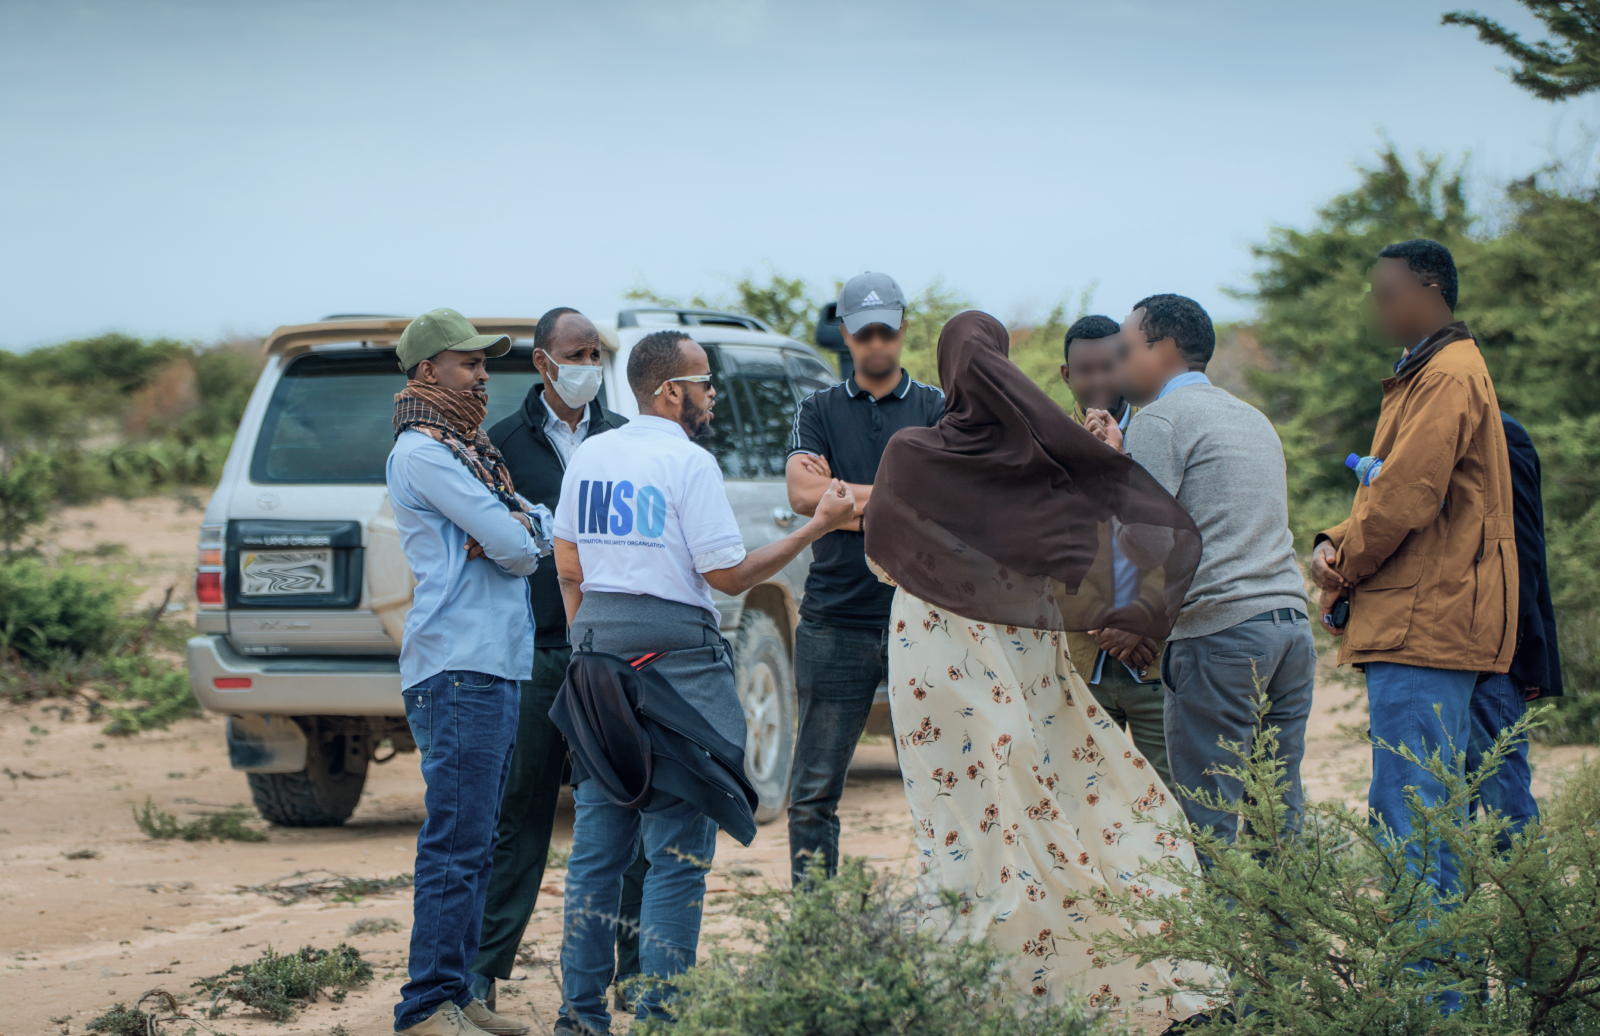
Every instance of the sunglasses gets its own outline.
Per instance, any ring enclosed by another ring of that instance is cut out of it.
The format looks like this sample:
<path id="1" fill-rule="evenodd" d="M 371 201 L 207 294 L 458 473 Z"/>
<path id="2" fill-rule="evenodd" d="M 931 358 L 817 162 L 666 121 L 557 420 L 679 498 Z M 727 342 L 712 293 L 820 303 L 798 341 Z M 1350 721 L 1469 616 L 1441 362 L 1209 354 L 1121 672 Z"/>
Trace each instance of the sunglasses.
<path id="1" fill-rule="evenodd" d="M 711 381 L 712 377 L 710 374 L 682 376 L 666 379 L 655 391 L 654 395 L 660 395 L 668 383 L 673 382 L 706 383 Z"/>
<path id="2" fill-rule="evenodd" d="M 866 326 L 859 332 L 855 333 L 851 336 L 859 342 L 868 343 L 880 338 L 885 341 L 893 341 L 900 333 L 899 327 L 891 328 L 884 324 L 874 323 Z"/>

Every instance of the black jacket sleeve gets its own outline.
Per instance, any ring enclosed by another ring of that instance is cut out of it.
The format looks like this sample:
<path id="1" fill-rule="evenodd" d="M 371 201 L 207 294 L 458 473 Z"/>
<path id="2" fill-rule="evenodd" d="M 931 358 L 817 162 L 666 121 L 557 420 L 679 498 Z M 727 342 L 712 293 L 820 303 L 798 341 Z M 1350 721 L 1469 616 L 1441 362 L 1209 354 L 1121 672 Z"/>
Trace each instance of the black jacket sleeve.
<path id="1" fill-rule="evenodd" d="M 1518 611 L 1518 645 L 1509 673 L 1519 689 L 1539 689 L 1542 696 L 1560 696 L 1563 692 L 1555 619 L 1551 601 L 1546 554 L 1540 459 L 1528 433 L 1516 420 L 1502 413 L 1511 469 L 1516 540 L 1519 566 Z"/>

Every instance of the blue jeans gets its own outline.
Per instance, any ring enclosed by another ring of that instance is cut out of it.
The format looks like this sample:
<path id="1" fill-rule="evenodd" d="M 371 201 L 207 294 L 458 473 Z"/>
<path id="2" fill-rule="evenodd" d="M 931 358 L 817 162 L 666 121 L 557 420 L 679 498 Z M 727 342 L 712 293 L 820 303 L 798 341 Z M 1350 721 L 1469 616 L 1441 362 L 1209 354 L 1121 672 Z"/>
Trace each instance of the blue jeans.
<path id="1" fill-rule="evenodd" d="M 821 856 L 830 877 L 836 872 L 840 829 L 837 808 L 844 789 L 848 768 L 869 716 L 877 686 L 887 678 L 887 625 L 880 629 L 829 626 L 803 619 L 797 628 L 795 646 L 795 675 L 799 712 L 788 812 L 792 881 L 800 884 L 811 856 Z"/>
<path id="2" fill-rule="evenodd" d="M 470 671 L 444 671 L 403 692 L 407 720 L 421 756 L 427 817 L 418 836 L 409 976 L 395 1010 L 395 1030 L 405 1029 L 433 1015 L 447 999 L 464 1008 L 470 1001 L 468 966 L 476 955 L 494 853 L 499 807 L 508 773 L 519 710 L 518 681 Z"/>
<path id="3" fill-rule="evenodd" d="M 1424 760 L 1437 750 L 1449 766 L 1457 753 L 1467 751 L 1471 729 L 1470 710 L 1477 672 L 1444 670 L 1399 663 L 1371 662 L 1365 664 L 1372 739 L 1397 747 L 1403 743 Z M 1432 774 L 1394 753 L 1374 747 L 1368 818 L 1374 823 L 1381 819 L 1397 839 L 1405 839 L 1412 832 L 1412 818 L 1406 789 L 1414 788 L 1424 804 L 1433 806 L 1448 798 L 1447 790 Z M 1412 845 L 1406 849 L 1409 863 L 1440 896 L 1452 894 L 1458 886 L 1458 859 L 1443 842 L 1427 847 Z M 1439 1008 L 1447 1015 L 1460 1009 L 1460 992 L 1447 991 L 1439 995 Z M 1424 865 L 1424 847 L 1435 860 L 1432 865 Z M 1415 964 L 1421 970 L 1429 965 Z"/>
<path id="4" fill-rule="evenodd" d="M 1403 743 L 1422 759 L 1439 750 L 1448 765 L 1455 753 L 1467 751 L 1470 733 L 1470 706 L 1477 674 L 1471 671 L 1442 670 L 1399 663 L 1373 662 L 1365 664 L 1372 738 L 1397 747 Z M 1392 752 L 1374 748 L 1368 815 L 1375 822 L 1380 817 L 1398 839 L 1410 835 L 1412 818 L 1407 799 L 1407 787 L 1415 788 L 1424 803 L 1433 806 L 1447 798 L 1445 787 L 1429 773 Z M 1449 848 L 1438 846 L 1436 864 L 1423 877 L 1443 895 L 1456 889 L 1458 862 Z M 1407 852 L 1417 867 L 1421 865 L 1422 846 L 1414 846 Z"/>
<path id="5" fill-rule="evenodd" d="M 574 838 L 565 887 L 564 927 L 561 951 L 562 1018 L 599 1033 L 608 1033 L 610 1018 L 604 999 L 615 969 L 616 932 L 624 873 L 635 861 L 641 842 L 649 862 L 640 911 L 640 962 L 642 975 L 667 978 L 693 966 L 698 943 L 707 871 L 714 853 L 717 829 L 715 823 L 686 801 L 657 793 L 645 810 L 628 809 L 610 802 L 595 780 L 585 780 L 574 788 Z M 667 991 L 658 987 L 641 991 L 635 1017 L 666 1018 Z"/>
<path id="6" fill-rule="evenodd" d="M 1507 674 L 1498 674 L 1475 686 L 1470 702 L 1470 731 L 1467 749 L 1466 767 L 1470 772 L 1479 769 L 1501 732 L 1511 727 L 1522 718 L 1526 707 L 1525 697 Z M 1478 801 L 1486 809 L 1493 809 L 1512 822 L 1507 834 L 1519 833 L 1529 821 L 1538 818 L 1538 807 L 1531 793 L 1531 773 L 1528 761 L 1528 741 L 1524 736 L 1502 760 L 1497 770 L 1481 784 Z"/>

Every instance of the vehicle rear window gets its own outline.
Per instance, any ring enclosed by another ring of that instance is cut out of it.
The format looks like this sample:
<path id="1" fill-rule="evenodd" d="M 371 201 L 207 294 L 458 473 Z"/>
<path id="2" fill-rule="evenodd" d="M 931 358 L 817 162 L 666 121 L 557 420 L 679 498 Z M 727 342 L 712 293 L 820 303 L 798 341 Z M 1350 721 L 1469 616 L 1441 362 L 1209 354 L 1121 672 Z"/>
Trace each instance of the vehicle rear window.
<path id="1" fill-rule="evenodd" d="M 406 385 L 392 351 L 364 351 L 311 353 L 292 361 L 274 389 L 257 441 L 250 469 L 253 483 L 293 483 L 384 484 L 385 464 L 393 443 L 394 396 Z M 515 348 L 505 356 L 490 360 L 489 399 L 485 429 L 517 409 L 538 378 L 531 365 L 531 349 Z"/>

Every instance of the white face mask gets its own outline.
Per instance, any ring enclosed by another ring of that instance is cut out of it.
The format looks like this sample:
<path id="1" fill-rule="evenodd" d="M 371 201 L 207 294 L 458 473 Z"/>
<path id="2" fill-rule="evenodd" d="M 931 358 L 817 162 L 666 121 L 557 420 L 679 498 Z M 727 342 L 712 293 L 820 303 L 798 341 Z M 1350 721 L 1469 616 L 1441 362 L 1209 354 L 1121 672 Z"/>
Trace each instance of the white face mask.
<path id="1" fill-rule="evenodd" d="M 569 407 L 580 408 L 585 406 L 596 397 L 602 382 L 602 367 L 577 364 L 566 365 L 557 364 L 547 351 L 541 350 L 549 361 L 557 368 L 558 374 L 553 386 L 556 392 Z"/>

